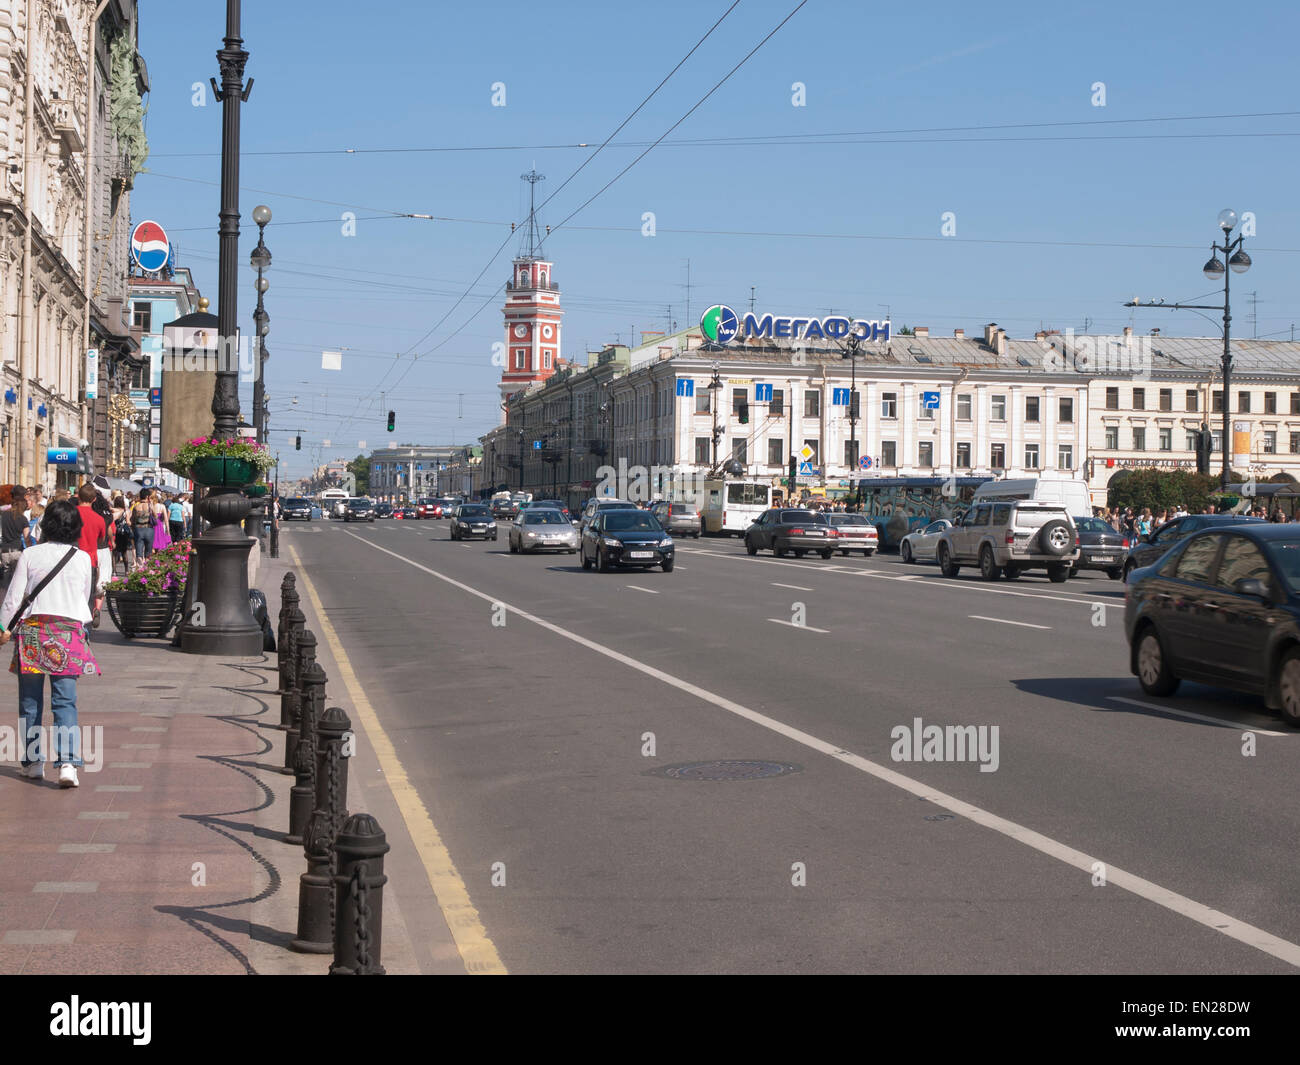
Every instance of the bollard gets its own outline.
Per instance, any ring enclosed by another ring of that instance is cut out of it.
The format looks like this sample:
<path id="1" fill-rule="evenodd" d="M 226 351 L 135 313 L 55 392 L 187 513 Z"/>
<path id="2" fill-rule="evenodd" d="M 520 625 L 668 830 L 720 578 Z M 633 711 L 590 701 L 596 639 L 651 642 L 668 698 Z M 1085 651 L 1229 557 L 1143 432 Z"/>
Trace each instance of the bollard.
<path id="1" fill-rule="evenodd" d="M 348 818 L 334 841 L 336 871 L 333 877 L 335 920 L 333 941 L 334 961 L 329 971 L 331 975 L 385 975 L 381 964 L 383 886 L 388 881 L 383 872 L 383 857 L 390 849 L 383 831 L 372 815 L 361 813 Z"/>
<path id="2" fill-rule="evenodd" d="M 290 728 L 297 716 L 297 701 L 299 696 L 298 677 L 301 668 L 300 657 L 300 641 L 305 631 L 303 623 L 305 618 L 295 605 L 286 619 L 284 643 L 279 646 L 285 649 L 286 655 L 278 689 L 281 696 L 281 715 L 280 728 Z"/>
<path id="3" fill-rule="evenodd" d="M 278 689 L 281 694 L 293 687 L 296 667 L 296 637 L 300 636 L 305 628 L 305 619 L 295 595 L 286 608 L 281 627 L 282 631 L 277 634 L 277 646 L 282 653 L 278 661 L 280 673 Z"/>
<path id="4" fill-rule="evenodd" d="M 348 744 L 352 724 L 345 712 L 339 707 L 331 707 L 315 717 L 313 744 L 315 756 L 315 809 L 325 812 L 331 836 L 337 834 L 347 817 L 346 805 L 348 784 Z"/>
<path id="5" fill-rule="evenodd" d="M 318 663 L 313 663 L 304 678 L 294 754 L 295 783 L 290 792 L 288 842 L 301 844 L 312 812 L 316 805 L 316 750 L 315 745 L 316 721 L 323 709 L 326 675 Z"/>
<path id="6" fill-rule="evenodd" d="M 285 647 L 288 618 L 291 610 L 297 607 L 300 601 L 296 586 L 296 575 L 291 571 L 284 576 L 281 585 L 281 605 L 278 616 L 276 636 L 278 653 L 279 685 L 279 692 L 284 691 L 287 669 L 286 663 L 291 657 Z"/>
<path id="7" fill-rule="evenodd" d="M 292 716 L 285 728 L 285 751 L 284 772 L 291 773 L 294 765 L 294 752 L 299 741 L 301 711 L 306 701 L 306 679 L 311 673 L 311 667 L 315 665 L 316 645 L 316 636 L 309 630 L 304 630 L 296 638 L 297 668 L 294 694 L 288 698 L 288 709 Z M 282 697 L 282 720 L 286 710 L 285 701 Z"/>

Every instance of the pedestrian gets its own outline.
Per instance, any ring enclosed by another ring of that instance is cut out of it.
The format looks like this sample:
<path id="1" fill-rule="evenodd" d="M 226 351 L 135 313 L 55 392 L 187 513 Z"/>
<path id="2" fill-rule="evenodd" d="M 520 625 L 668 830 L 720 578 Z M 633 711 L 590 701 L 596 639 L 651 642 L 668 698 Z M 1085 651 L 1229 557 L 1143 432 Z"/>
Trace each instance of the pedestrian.
<path id="1" fill-rule="evenodd" d="M 114 495 L 111 505 L 113 520 L 110 530 L 113 543 L 111 571 L 116 572 L 116 563 L 121 560 L 123 574 L 130 572 L 131 564 L 132 540 L 126 501 L 120 492 Z"/>
<path id="2" fill-rule="evenodd" d="M 182 498 L 185 525 L 184 534 L 185 538 L 191 538 L 193 534 L 193 508 L 192 495 L 187 492 Z"/>
<path id="3" fill-rule="evenodd" d="M 150 498 L 155 517 L 155 526 L 153 551 L 163 550 L 172 544 L 169 527 L 169 516 L 167 508 L 162 501 L 163 497 L 161 491 Z"/>
<path id="4" fill-rule="evenodd" d="M 14 485 L 11 491 L 11 502 L 0 511 L 0 563 L 3 567 L 3 574 L 6 585 L 12 576 L 20 556 L 26 545 L 24 537 L 27 529 L 27 519 L 24 512 L 27 496 L 26 487 Z"/>
<path id="5" fill-rule="evenodd" d="M 135 552 L 134 567 L 138 568 L 153 550 L 154 546 L 155 528 L 157 520 L 150 498 L 150 489 L 142 488 L 136 501 L 131 505 L 129 513 Z"/>
<path id="6" fill-rule="evenodd" d="M 179 495 L 172 497 L 168 506 L 169 528 L 170 538 L 174 541 L 178 541 L 184 538 L 184 510 Z"/>
<path id="7" fill-rule="evenodd" d="M 18 676 L 23 775 L 30 780 L 43 779 L 46 753 L 41 739 L 45 678 L 50 677 L 50 705 L 54 728 L 51 754 L 59 770 L 58 780 L 60 787 L 78 787 L 77 769 L 81 764 L 76 687 L 77 676 L 100 672 L 86 641 L 84 625 L 89 619 L 92 575 L 89 557 L 77 547 L 82 534 L 82 514 L 70 500 L 56 500 L 47 508 L 42 524 L 42 542 L 21 555 L 0 609 L 4 631 L 0 633 L 0 644 L 15 641 L 10 671 Z"/>
<path id="8" fill-rule="evenodd" d="M 85 552 L 92 565 L 92 579 L 89 603 L 91 610 L 91 626 L 98 628 L 100 609 L 99 592 L 101 572 L 100 551 L 107 548 L 108 536 L 106 523 L 94 506 L 100 499 L 98 491 L 93 484 L 86 482 L 77 491 L 78 507 L 82 521 L 82 529 L 78 544 L 79 549 Z"/>

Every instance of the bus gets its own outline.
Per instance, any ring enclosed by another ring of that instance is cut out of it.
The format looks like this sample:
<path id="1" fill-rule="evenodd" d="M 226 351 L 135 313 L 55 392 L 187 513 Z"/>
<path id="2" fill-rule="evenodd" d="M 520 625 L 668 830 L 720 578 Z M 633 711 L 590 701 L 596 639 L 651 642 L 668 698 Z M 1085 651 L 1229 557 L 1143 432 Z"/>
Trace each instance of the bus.
<path id="1" fill-rule="evenodd" d="M 327 519 L 334 517 L 334 511 L 338 503 L 344 502 L 351 497 L 346 490 L 339 488 L 330 488 L 320 492 L 316 498 L 322 511 L 322 516 Z"/>
<path id="2" fill-rule="evenodd" d="M 903 536 L 940 518 L 958 522 L 969 507 L 977 489 L 993 478 L 976 476 L 956 477 L 934 477 L 863 478 L 857 485 L 863 504 L 862 511 L 878 529 L 880 549 L 897 549 Z"/>
<path id="3" fill-rule="evenodd" d="M 730 535 L 743 536 L 748 527 L 766 510 L 771 507 L 772 490 L 770 485 L 754 481 L 730 479 L 726 480 L 707 480 L 700 486 L 699 503 L 702 532 L 706 535 Z"/>

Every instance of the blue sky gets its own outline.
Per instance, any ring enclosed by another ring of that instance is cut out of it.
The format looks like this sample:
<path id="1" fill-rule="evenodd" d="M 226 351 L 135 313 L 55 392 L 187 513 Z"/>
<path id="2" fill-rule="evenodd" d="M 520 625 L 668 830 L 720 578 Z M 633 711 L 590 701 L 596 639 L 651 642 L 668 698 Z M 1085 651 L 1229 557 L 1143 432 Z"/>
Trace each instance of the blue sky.
<path id="1" fill-rule="evenodd" d="M 1289 335 L 1300 316 L 1300 211 L 1295 197 L 1300 121 L 1292 52 L 1300 17 L 1285 4 L 875 5 L 811 0 L 660 146 L 546 240 L 566 310 L 563 353 L 571 357 L 637 331 L 685 325 L 689 260 L 691 318 L 718 301 L 776 312 L 890 314 L 894 323 L 973 331 L 994 320 L 1018 337 L 1042 327 L 1216 335 L 1219 326 L 1189 312 L 1128 311 L 1121 303 L 1134 296 L 1214 302 L 1201 271 L 1221 207 L 1256 213 L 1255 268 L 1234 280 L 1234 335 Z M 544 200 L 592 151 L 551 145 L 600 144 L 690 49 L 731 2 L 435 4 L 387 0 L 358 21 L 356 3 L 245 3 L 243 31 L 254 88 L 243 113 L 241 264 L 255 244 L 254 204 L 272 207 L 267 384 L 274 429 L 302 431 L 303 451 L 273 430 L 289 476 L 325 460 L 396 442 L 471 442 L 499 419 L 492 344 L 502 338 L 499 295 L 517 239 L 491 258 L 528 207 L 522 173 L 537 165 Z M 132 196 L 132 218 L 160 221 L 215 309 L 220 110 L 207 87 L 225 26 L 223 0 L 141 1 L 140 47 L 152 79 L 147 125 L 152 154 Z M 542 221 L 557 226 L 691 107 L 793 8 L 798 0 L 744 0 L 619 136 L 546 205 Z M 250 332 L 254 275 L 242 266 L 241 320 Z M 323 348 L 344 349 L 342 372 L 321 370 Z M 956 236 L 940 236 L 944 211 L 955 214 Z M 343 236 L 341 214 L 356 213 L 356 236 Z M 506 106 L 492 107 L 493 83 L 505 83 Z M 656 236 L 642 236 L 643 213 L 655 213 Z M 460 150 L 343 153 L 343 148 Z M 792 106 L 794 82 L 806 86 L 805 106 Z M 397 411 L 397 433 L 385 432 L 386 409 Z M 1094 82 L 1105 83 L 1105 106 L 1094 106 Z M 458 221 L 398 218 L 404 211 Z M 1254 323 L 1247 293 L 1259 293 Z M 207 106 L 193 105 L 198 81 Z"/>

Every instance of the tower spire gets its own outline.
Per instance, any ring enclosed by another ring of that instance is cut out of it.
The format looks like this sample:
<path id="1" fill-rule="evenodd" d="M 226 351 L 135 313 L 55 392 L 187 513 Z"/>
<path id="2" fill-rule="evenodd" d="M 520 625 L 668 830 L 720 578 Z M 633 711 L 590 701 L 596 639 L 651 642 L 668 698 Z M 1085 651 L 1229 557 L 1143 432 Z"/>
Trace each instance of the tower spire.
<path id="1" fill-rule="evenodd" d="M 545 175 L 538 174 L 534 168 L 520 178 L 530 184 L 530 209 L 528 218 L 524 228 L 524 233 L 520 248 L 519 259 L 541 259 L 543 254 L 541 231 L 538 222 L 535 204 L 535 188 L 537 183 L 545 179 Z"/>

